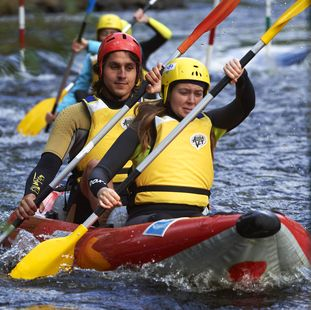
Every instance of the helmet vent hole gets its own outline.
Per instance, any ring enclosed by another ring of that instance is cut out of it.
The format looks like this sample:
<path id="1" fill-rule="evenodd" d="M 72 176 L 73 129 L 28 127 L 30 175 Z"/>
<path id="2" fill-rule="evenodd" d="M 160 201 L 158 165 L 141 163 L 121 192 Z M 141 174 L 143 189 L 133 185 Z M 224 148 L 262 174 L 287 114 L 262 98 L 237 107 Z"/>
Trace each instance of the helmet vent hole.
<path id="1" fill-rule="evenodd" d="M 109 38 L 111 39 L 106 40 L 106 42 L 109 42 L 115 39 L 114 37 Z"/>

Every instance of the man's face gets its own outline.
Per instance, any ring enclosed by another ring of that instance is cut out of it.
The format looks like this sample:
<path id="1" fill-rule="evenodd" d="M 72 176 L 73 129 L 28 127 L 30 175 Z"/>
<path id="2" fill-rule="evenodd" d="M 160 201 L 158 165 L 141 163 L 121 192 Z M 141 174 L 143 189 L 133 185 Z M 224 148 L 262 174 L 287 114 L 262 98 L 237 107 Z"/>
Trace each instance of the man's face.
<path id="1" fill-rule="evenodd" d="M 130 58 L 129 52 L 121 51 L 116 51 L 118 52 L 113 52 L 109 55 L 107 60 L 104 65 L 103 72 L 103 79 L 106 87 L 109 91 L 111 95 L 115 96 L 117 98 L 110 98 L 112 99 L 125 100 L 130 96 L 131 92 L 135 85 L 137 73 L 136 66 L 135 62 Z"/>

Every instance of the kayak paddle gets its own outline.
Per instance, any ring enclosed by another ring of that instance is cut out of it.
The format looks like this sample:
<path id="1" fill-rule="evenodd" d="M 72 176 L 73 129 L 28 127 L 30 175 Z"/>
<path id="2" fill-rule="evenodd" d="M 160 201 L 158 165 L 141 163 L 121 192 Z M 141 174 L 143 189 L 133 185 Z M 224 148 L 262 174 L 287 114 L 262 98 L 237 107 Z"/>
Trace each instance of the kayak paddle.
<path id="1" fill-rule="evenodd" d="M 35 204 L 38 206 L 53 189 L 68 173 L 72 171 L 75 166 L 102 138 L 116 123 L 137 101 L 131 100 L 129 103 L 125 104 L 122 108 L 109 122 L 79 153 L 67 166 L 59 175 L 55 177 L 53 181 L 39 194 L 35 200 Z M 214 9 L 204 20 L 205 24 L 204 26 L 204 31 L 208 31 L 208 27 L 214 27 L 225 19 L 239 3 L 239 0 L 223 0 L 220 7 Z M 37 265 L 36 271 L 31 272 L 32 268 L 25 272 L 28 279 L 34 278 L 51 274 L 54 274 L 50 266 L 47 267 L 46 271 L 40 270 Z M 19 226 L 24 220 L 16 219 L 11 225 L 10 223 L 0 236 L 0 245 L 4 240 L 5 238 Z M 57 251 L 55 250 L 56 256 L 59 250 L 62 253 L 68 253 L 67 243 L 72 243 L 74 247 L 76 240 L 68 237 L 69 240 L 65 239 L 61 239 L 64 243 L 64 248 L 62 248 L 60 242 L 57 246 Z M 181 51 L 185 52 L 196 40 L 193 39 L 193 32 L 187 40 L 186 38 L 187 44 L 183 43 L 183 47 L 179 47 Z M 94 213 L 95 220 L 91 218 L 81 225 L 87 227 L 91 226 L 99 216 Z M 40 254 L 46 253 L 46 251 L 39 248 L 34 255 L 40 260 Z M 23 267 L 24 261 L 26 265 L 29 266 L 28 258 L 27 258 L 25 257 L 20 263 Z M 49 244 L 45 243 L 42 247 L 49 246 L 53 247 L 54 242 L 51 239 Z M 26 256 L 30 256 L 30 260 L 32 260 L 32 251 Z M 230 3 L 230 10 L 226 4 L 226 3 Z M 60 267 L 59 260 L 55 264 Z M 175 54 L 171 59 L 176 58 Z M 100 207 L 98 212 L 102 211 Z M 202 27 L 197 28 L 195 29 L 202 29 Z M 14 271 L 13 275 L 17 275 Z M 79 236 L 81 233 L 79 230 Z M 197 38 L 199 38 L 200 34 Z"/>
<path id="2" fill-rule="evenodd" d="M 48 240 L 41 243 L 32 250 L 24 257 L 10 273 L 10 277 L 21 279 L 33 279 L 45 276 L 54 275 L 61 270 L 67 270 L 71 268 L 73 261 L 73 254 L 74 248 L 79 239 L 86 233 L 88 229 L 106 209 L 98 207 L 83 224 L 79 225 L 69 236 L 65 237 Z M 198 104 L 169 134 L 136 168 L 122 184 L 118 187 L 117 192 L 119 193 L 131 183 L 164 149 L 207 105 L 213 98 L 219 94 L 226 85 L 231 81 L 226 75 Z M 290 20 L 311 5 L 311 0 L 297 0 L 294 4 L 285 11 L 280 17 L 264 34 L 261 38 L 254 46 L 240 61 L 243 67 L 266 45 L 273 39 Z"/>

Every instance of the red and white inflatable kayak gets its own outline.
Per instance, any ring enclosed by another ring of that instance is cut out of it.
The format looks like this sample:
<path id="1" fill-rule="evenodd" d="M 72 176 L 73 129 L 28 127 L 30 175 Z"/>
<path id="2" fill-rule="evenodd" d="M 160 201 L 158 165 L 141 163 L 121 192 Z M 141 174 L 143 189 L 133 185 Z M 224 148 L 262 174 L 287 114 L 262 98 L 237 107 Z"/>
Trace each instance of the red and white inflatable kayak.
<path id="1" fill-rule="evenodd" d="M 141 266 L 148 263 L 155 264 L 161 261 L 161 268 L 166 268 L 168 272 L 178 272 L 187 275 L 195 275 L 205 272 L 211 272 L 230 281 L 236 282 L 244 279 L 259 280 L 263 279 L 268 275 L 279 275 L 293 272 L 302 267 L 311 268 L 311 235 L 302 225 L 281 214 L 268 211 L 254 211 L 244 214 L 218 214 L 193 218 L 184 218 L 161 220 L 156 222 L 117 228 L 91 228 L 78 242 L 75 249 L 75 266 L 82 268 L 93 269 L 101 271 L 113 270 L 121 266 Z M 30 220 L 25 220 L 18 230 L 24 229 L 31 233 L 40 241 L 55 237 L 63 236 L 74 230 L 78 225 L 62 221 L 33 216 Z M 9 237 L 9 244 L 12 243 L 18 232 Z"/>

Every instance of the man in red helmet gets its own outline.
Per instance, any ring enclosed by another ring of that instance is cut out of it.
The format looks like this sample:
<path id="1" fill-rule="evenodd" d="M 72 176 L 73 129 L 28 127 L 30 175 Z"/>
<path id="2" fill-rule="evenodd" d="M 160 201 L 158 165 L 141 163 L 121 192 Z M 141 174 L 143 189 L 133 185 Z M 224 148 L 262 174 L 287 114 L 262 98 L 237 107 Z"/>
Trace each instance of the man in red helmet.
<path id="1" fill-rule="evenodd" d="M 98 56 L 98 81 L 94 83 L 94 95 L 85 99 L 80 103 L 71 106 L 61 112 L 57 118 L 44 150 L 39 161 L 27 179 L 24 196 L 16 210 L 17 216 L 22 219 L 27 218 L 35 213 L 37 209 L 34 200 L 41 190 L 53 180 L 67 155 L 69 156 L 69 160 L 75 157 L 79 152 L 109 121 L 123 106 L 126 100 L 132 95 L 142 78 L 142 58 L 140 44 L 131 36 L 124 33 L 115 33 L 108 36 L 101 45 Z M 79 162 L 70 179 L 72 184 L 68 205 L 66 208 L 69 212 L 70 220 L 76 223 L 81 223 L 92 213 L 97 203 L 96 199 L 89 203 L 86 182 L 82 180 L 87 176 L 88 172 L 106 152 L 117 138 L 127 127 L 134 114 L 132 107 L 93 149 Z M 126 163 L 123 169 L 112 181 L 116 183 L 122 182 L 127 176 L 126 171 L 129 167 L 129 163 Z M 44 206 L 40 205 L 40 211 L 44 211 Z"/>

